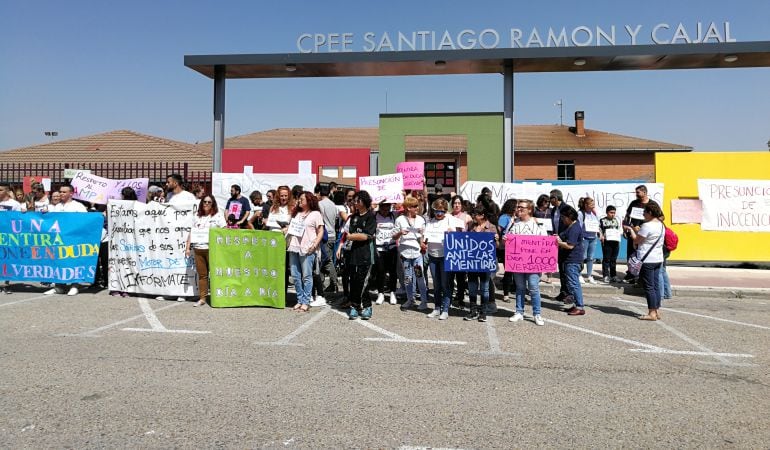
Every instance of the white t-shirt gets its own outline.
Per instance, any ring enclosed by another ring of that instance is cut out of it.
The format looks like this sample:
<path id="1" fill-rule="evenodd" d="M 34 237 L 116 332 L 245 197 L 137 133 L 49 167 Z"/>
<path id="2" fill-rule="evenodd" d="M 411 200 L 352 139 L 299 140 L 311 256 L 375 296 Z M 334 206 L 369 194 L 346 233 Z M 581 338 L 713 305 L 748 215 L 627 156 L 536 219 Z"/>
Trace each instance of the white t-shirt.
<path id="1" fill-rule="evenodd" d="M 227 225 L 224 217 L 220 214 L 213 214 L 215 215 L 203 216 L 196 216 L 190 233 L 190 242 L 192 248 L 204 249 L 208 249 L 209 233 L 210 228 L 223 228 Z"/>
<path id="2" fill-rule="evenodd" d="M 530 218 L 529 220 L 516 222 L 510 229 L 509 234 L 524 235 L 533 235 L 546 236 L 547 234 L 545 227 L 540 224 L 535 218 Z"/>
<path id="3" fill-rule="evenodd" d="M 655 246 L 648 256 L 644 259 L 643 263 L 660 263 L 664 261 L 663 253 L 664 237 L 658 238 L 660 236 L 665 232 L 663 224 L 658 221 L 650 221 L 643 223 L 640 229 L 637 233 L 640 236 L 645 237 L 645 240 L 638 246 L 637 255 L 640 259 L 644 257 L 648 250 L 654 245 Z M 657 244 L 654 243 L 658 240 Z"/>
<path id="4" fill-rule="evenodd" d="M 15 200 L 11 198 L 7 199 L 7 200 L 0 202 L 0 211 L 21 211 L 21 204 Z"/>
<path id="5" fill-rule="evenodd" d="M 86 207 L 81 203 L 75 200 L 72 200 L 66 203 L 59 203 L 56 205 L 49 207 L 49 212 L 88 212 Z"/>
<path id="6" fill-rule="evenodd" d="M 444 257 L 444 247 L 445 233 L 448 231 L 456 231 L 452 226 L 452 219 L 445 216 L 442 220 L 430 219 L 426 225 L 425 236 L 427 243 L 427 252 L 432 257 Z"/>
<path id="7" fill-rule="evenodd" d="M 291 217 L 288 206 L 279 206 L 277 212 L 270 212 L 268 217 L 267 224 L 266 224 L 269 230 L 277 231 L 281 231 L 281 227 L 278 222 L 283 222 L 288 223 L 291 221 Z"/>
<path id="8" fill-rule="evenodd" d="M 50 205 L 50 201 L 49 201 L 48 197 L 43 197 L 43 199 L 34 201 L 35 211 L 40 212 L 54 211 L 54 205 Z M 26 202 L 21 204 L 21 211 L 27 212 L 27 206 Z"/>
<path id="9" fill-rule="evenodd" d="M 394 234 L 403 230 L 407 232 L 399 238 L 398 249 L 401 256 L 410 259 L 416 258 L 421 255 L 420 248 L 420 243 L 422 240 L 426 224 L 425 219 L 421 216 L 417 216 L 413 219 L 409 219 L 405 214 L 397 218 L 395 223 Z"/>
<path id="10" fill-rule="evenodd" d="M 167 204 L 172 205 L 184 205 L 197 204 L 199 200 L 193 194 L 188 191 L 182 191 L 178 193 L 174 193 L 171 197 L 171 199 L 167 201 Z"/>

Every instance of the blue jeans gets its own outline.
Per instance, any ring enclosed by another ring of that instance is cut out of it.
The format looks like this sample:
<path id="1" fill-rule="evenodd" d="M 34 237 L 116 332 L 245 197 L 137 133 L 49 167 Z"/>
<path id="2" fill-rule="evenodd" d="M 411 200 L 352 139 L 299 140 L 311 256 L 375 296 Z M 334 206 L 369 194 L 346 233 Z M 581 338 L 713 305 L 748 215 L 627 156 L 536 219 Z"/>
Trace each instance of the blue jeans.
<path id="1" fill-rule="evenodd" d="M 444 257 L 431 257 L 429 259 L 429 266 L 434 285 L 433 292 L 434 309 L 440 309 L 441 312 L 449 312 L 450 300 L 449 279 L 448 274 L 444 268 Z"/>
<path id="2" fill-rule="evenodd" d="M 528 286 L 532 303 L 533 314 L 537 315 L 541 314 L 541 299 L 539 289 L 540 274 L 534 273 L 515 273 L 513 274 L 516 284 L 516 312 L 523 314 L 524 312 L 524 298 Z"/>
<path id="3" fill-rule="evenodd" d="M 660 273 L 662 263 L 643 263 L 641 269 L 639 278 L 643 286 L 648 306 L 648 309 L 659 309 L 662 298 L 662 291 L 660 283 L 661 274 Z"/>
<path id="4" fill-rule="evenodd" d="M 583 309 L 584 305 L 581 285 L 579 281 L 581 269 L 581 263 L 565 263 L 565 267 L 567 286 L 567 293 L 574 297 L 575 304 L 578 308 Z"/>
<path id="5" fill-rule="evenodd" d="M 663 299 L 668 299 L 672 298 L 671 286 L 668 274 L 666 269 L 666 265 L 665 260 L 660 271 L 660 283 L 662 294 Z"/>
<path id="6" fill-rule="evenodd" d="M 402 262 L 403 270 L 404 287 L 406 291 L 407 301 L 413 302 L 415 295 L 415 282 L 420 293 L 421 299 L 421 303 L 427 302 L 428 297 L 425 276 L 423 272 L 423 260 L 422 255 L 415 258 L 400 258 Z"/>
<path id="7" fill-rule="evenodd" d="M 313 285 L 313 271 L 316 254 L 301 255 L 295 252 L 289 252 L 289 260 L 292 277 L 293 277 L 297 296 L 297 302 L 300 304 L 310 304 Z"/>
<path id="8" fill-rule="evenodd" d="M 489 302 L 490 295 L 489 286 L 491 272 L 468 272 L 468 285 L 470 304 L 470 308 L 473 309 L 477 308 L 476 303 L 479 292 L 481 295 L 481 311 L 486 312 L 487 305 Z"/>
<path id="9" fill-rule="evenodd" d="M 584 256 L 584 262 L 586 266 L 586 274 L 589 278 L 592 276 L 593 268 L 594 258 L 593 258 L 597 244 L 600 240 L 597 238 L 590 239 L 584 238 L 583 240 Z"/>

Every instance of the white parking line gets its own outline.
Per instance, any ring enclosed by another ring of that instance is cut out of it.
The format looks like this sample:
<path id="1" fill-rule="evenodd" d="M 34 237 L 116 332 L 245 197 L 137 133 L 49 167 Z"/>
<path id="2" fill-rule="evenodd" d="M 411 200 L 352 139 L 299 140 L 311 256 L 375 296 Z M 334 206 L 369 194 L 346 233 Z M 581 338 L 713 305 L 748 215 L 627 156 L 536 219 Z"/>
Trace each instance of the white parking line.
<path id="1" fill-rule="evenodd" d="M 320 312 L 316 314 L 311 314 L 311 318 L 305 322 L 299 327 L 291 333 L 279 340 L 274 342 L 257 342 L 254 344 L 261 345 L 295 346 L 304 346 L 304 344 L 295 344 L 290 342 L 309 328 L 313 324 L 325 316 L 329 312 L 329 308 L 322 308 Z"/>
<path id="2" fill-rule="evenodd" d="M 688 315 L 718 321 L 739 325 L 761 329 L 770 330 L 770 327 L 727 319 L 695 313 L 675 309 L 667 308 L 661 308 L 662 311 L 671 312 Z M 646 307 L 647 305 L 643 303 L 620 299 L 621 298 L 614 298 L 620 302 L 642 306 Z"/>
<path id="3" fill-rule="evenodd" d="M 66 336 L 96 337 L 97 337 L 99 332 L 107 330 L 133 321 L 141 318 L 145 317 L 144 313 L 138 315 L 97 328 L 93 330 L 87 331 L 82 333 L 72 334 L 66 334 Z M 154 310 L 157 312 L 174 307 L 181 305 L 181 303 L 174 303 Z"/>
<path id="4" fill-rule="evenodd" d="M 10 305 L 22 303 L 40 299 L 48 298 L 52 298 L 54 296 L 50 295 L 40 295 L 42 296 L 33 297 L 15 301 L 0 304 L 0 307 L 8 306 Z"/>
<path id="5" fill-rule="evenodd" d="M 419 339 L 413 339 L 405 338 L 397 334 L 384 329 L 373 324 L 368 321 L 358 319 L 352 322 L 354 322 L 371 330 L 386 336 L 388 338 L 363 338 L 367 341 L 384 342 L 409 343 L 443 345 L 466 345 L 466 342 L 462 341 L 427 340 Z M 346 318 L 347 320 L 348 316 L 346 313 L 332 309 L 333 312 Z"/>
<path id="6" fill-rule="evenodd" d="M 150 306 L 146 298 L 138 298 L 137 300 L 145 318 L 147 320 L 151 327 L 150 329 L 142 328 L 122 328 L 123 331 L 153 332 L 164 333 L 202 334 L 207 334 L 211 331 L 182 330 L 180 329 L 169 330 L 162 324 L 155 313 Z"/>

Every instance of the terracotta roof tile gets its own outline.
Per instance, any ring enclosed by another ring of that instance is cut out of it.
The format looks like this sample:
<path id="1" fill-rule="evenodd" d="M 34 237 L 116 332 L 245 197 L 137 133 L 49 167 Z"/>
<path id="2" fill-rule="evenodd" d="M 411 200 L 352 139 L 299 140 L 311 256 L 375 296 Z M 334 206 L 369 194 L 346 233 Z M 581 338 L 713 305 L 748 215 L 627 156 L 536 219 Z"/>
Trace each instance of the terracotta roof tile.
<path id="1" fill-rule="evenodd" d="M 194 145 L 182 142 L 143 134 L 127 130 L 116 130 L 99 134 L 9 150 L 0 152 L 0 162 L 33 163 L 47 163 L 54 162 L 69 163 L 74 166 L 85 163 L 142 162 L 176 161 L 188 163 L 188 169 L 196 171 L 211 171 L 211 158 L 210 154 L 200 152 Z"/>

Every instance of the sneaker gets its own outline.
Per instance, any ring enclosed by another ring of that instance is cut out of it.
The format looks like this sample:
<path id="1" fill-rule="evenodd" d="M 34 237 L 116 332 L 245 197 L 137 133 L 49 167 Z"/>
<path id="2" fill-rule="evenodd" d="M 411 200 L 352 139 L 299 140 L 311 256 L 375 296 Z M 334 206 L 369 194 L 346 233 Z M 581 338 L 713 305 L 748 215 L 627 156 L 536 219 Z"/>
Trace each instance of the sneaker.
<path id="1" fill-rule="evenodd" d="M 383 293 L 379 293 L 375 302 L 375 304 L 380 305 L 384 303 L 384 295 Z"/>
<path id="2" fill-rule="evenodd" d="M 158 300 L 164 301 L 167 300 L 164 296 L 156 296 L 155 299 Z"/>
<path id="3" fill-rule="evenodd" d="M 443 311 L 439 316 L 439 320 L 447 320 L 449 315 L 447 311 Z"/>
<path id="4" fill-rule="evenodd" d="M 73 286 L 74 287 L 71 287 L 67 293 L 68 296 L 76 296 L 79 292 L 78 288 Z"/>
<path id="5" fill-rule="evenodd" d="M 585 284 L 586 282 L 585 278 L 581 276 L 579 276 L 579 280 L 580 284 Z"/>
<path id="6" fill-rule="evenodd" d="M 545 322 L 541 315 L 537 314 L 538 315 L 534 315 L 534 321 L 536 325 L 540 326 L 544 326 L 545 324 Z"/>
<path id="7" fill-rule="evenodd" d="M 603 278 L 603 282 L 606 283 L 610 283 L 611 281 L 610 277 L 608 276 L 606 276 Z"/>
<path id="8" fill-rule="evenodd" d="M 60 292 L 57 288 L 53 288 L 44 292 L 44 296 L 45 295 L 62 294 L 64 292 Z"/>
<path id="9" fill-rule="evenodd" d="M 469 314 L 464 317 L 464 320 L 470 321 L 471 320 L 476 320 L 480 317 L 479 312 L 478 310 L 474 308 L 469 312 Z"/>
<path id="10" fill-rule="evenodd" d="M 421 302 L 417 308 L 418 311 L 424 311 L 428 309 L 428 307 L 427 302 Z"/>
<path id="11" fill-rule="evenodd" d="M 177 297 L 176 301 L 179 302 L 184 302 L 188 300 L 184 297 L 180 296 L 181 297 Z"/>
<path id="12" fill-rule="evenodd" d="M 488 314 L 495 314 L 498 310 L 496 303 L 497 302 L 489 302 L 487 305 L 485 313 Z"/>
<path id="13" fill-rule="evenodd" d="M 486 322 L 487 320 L 487 315 L 485 313 L 481 313 L 480 315 L 479 313 L 478 320 L 480 322 Z"/>
<path id="14" fill-rule="evenodd" d="M 327 301 L 324 297 L 320 296 L 316 296 L 314 300 L 310 302 L 309 306 L 314 307 L 320 307 L 327 306 Z"/>
<path id="15" fill-rule="evenodd" d="M 413 300 L 408 300 L 399 308 L 403 311 L 406 311 L 410 309 L 413 306 L 414 302 Z"/>
<path id="16" fill-rule="evenodd" d="M 435 318 L 439 316 L 440 315 L 440 311 L 438 309 L 434 309 L 432 312 L 427 315 L 427 318 Z"/>
<path id="17" fill-rule="evenodd" d="M 524 318 L 523 314 L 517 312 L 511 317 L 509 319 L 510 322 L 514 322 L 523 321 L 524 319 Z"/>
<path id="18" fill-rule="evenodd" d="M 505 294 L 504 294 L 502 298 L 502 301 L 508 303 L 512 302 L 511 301 L 511 297 L 509 295 Z"/>
<path id="19" fill-rule="evenodd" d="M 366 307 L 368 308 L 364 308 L 360 315 L 360 318 L 363 320 L 369 320 L 372 316 L 372 308 L 370 307 Z"/>
<path id="20" fill-rule="evenodd" d="M 395 293 L 393 292 L 390 293 L 389 301 L 391 305 L 396 305 L 397 303 L 397 298 Z"/>
<path id="21" fill-rule="evenodd" d="M 358 318 L 359 318 L 359 314 L 356 308 L 352 307 L 351 307 L 348 315 L 350 320 L 354 320 Z"/>
<path id="22" fill-rule="evenodd" d="M 127 292 L 121 292 L 121 297 L 128 297 L 131 295 Z"/>
<path id="23" fill-rule="evenodd" d="M 588 278 L 587 281 L 590 284 L 598 284 L 596 280 L 592 276 Z"/>

